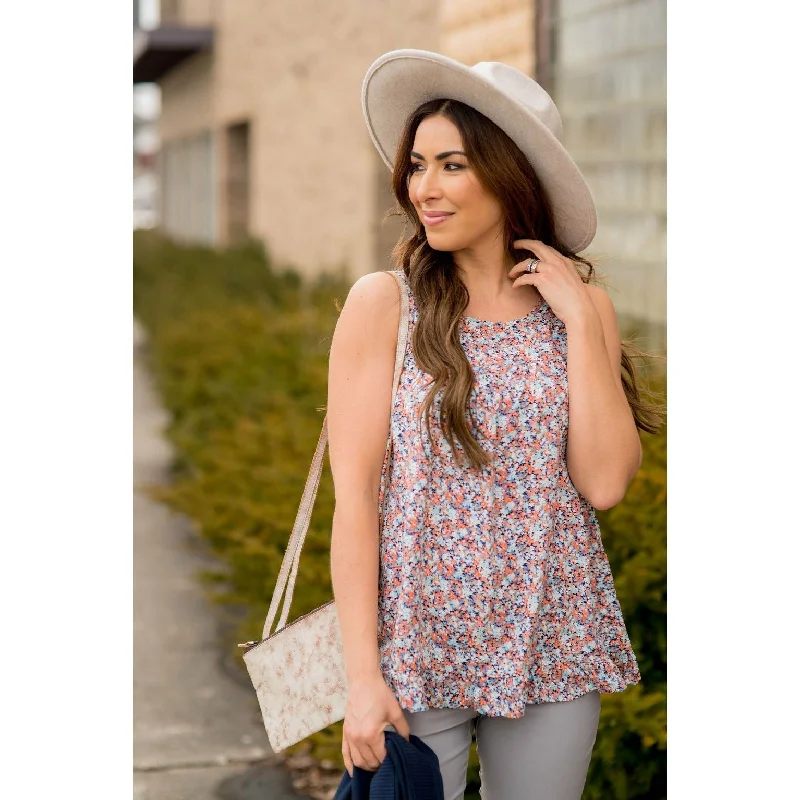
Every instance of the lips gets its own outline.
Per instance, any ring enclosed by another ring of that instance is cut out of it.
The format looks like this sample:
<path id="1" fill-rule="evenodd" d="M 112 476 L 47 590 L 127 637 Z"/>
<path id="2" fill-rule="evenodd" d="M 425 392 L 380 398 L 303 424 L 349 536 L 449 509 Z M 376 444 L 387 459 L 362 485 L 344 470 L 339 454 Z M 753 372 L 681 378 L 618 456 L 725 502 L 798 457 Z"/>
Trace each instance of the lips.
<path id="1" fill-rule="evenodd" d="M 436 224 L 452 216 L 452 212 L 427 212 L 423 211 L 423 223 L 427 225 Z"/>

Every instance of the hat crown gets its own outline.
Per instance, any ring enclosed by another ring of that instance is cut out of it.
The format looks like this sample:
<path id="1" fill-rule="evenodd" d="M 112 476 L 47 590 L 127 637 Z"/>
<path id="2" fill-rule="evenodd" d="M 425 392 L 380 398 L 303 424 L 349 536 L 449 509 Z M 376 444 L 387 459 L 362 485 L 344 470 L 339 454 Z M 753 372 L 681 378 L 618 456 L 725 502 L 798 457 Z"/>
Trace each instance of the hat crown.
<path id="1" fill-rule="evenodd" d="M 560 142 L 562 138 L 563 128 L 559 112 L 549 94 L 533 79 L 519 70 L 501 62 L 479 62 L 472 67 L 473 70 L 504 94 L 520 103 L 533 113 L 550 131 Z"/>

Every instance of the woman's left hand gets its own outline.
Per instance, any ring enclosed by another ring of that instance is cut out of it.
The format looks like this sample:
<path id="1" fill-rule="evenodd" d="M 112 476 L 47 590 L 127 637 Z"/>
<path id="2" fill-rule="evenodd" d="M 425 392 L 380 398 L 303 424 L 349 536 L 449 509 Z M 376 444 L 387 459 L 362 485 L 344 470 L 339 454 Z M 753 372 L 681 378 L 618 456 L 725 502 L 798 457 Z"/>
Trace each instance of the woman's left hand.
<path id="1" fill-rule="evenodd" d="M 530 258 L 518 263 L 509 271 L 508 276 L 513 280 L 515 288 L 522 285 L 533 285 L 547 302 L 554 314 L 566 324 L 593 310 L 593 305 L 583 282 L 573 262 L 551 247 L 537 240 L 514 240 L 514 246 L 521 250 L 528 250 L 540 259 L 535 272 L 531 273 L 525 272 Z"/>

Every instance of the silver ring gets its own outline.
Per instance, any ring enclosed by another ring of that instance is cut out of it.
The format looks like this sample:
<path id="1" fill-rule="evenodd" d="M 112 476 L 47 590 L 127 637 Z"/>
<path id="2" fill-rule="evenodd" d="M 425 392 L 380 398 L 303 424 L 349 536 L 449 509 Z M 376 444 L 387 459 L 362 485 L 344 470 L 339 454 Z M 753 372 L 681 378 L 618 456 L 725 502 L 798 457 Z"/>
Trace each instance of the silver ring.
<path id="1" fill-rule="evenodd" d="M 526 267 L 526 272 L 530 274 L 536 273 L 538 264 L 540 263 L 540 258 L 533 256 L 529 261 Z"/>

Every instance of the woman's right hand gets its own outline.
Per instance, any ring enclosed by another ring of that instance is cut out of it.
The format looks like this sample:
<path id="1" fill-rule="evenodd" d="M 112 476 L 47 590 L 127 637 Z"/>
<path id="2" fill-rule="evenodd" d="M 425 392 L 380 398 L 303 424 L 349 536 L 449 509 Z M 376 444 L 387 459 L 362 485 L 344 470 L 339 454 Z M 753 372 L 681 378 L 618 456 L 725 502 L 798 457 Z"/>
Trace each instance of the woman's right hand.
<path id="1" fill-rule="evenodd" d="M 387 724 L 391 724 L 399 735 L 409 739 L 410 730 L 400 705 L 380 673 L 369 676 L 350 682 L 343 728 L 342 753 L 348 774 L 352 779 L 354 766 L 371 771 L 376 771 L 386 756 L 384 730 Z"/>

